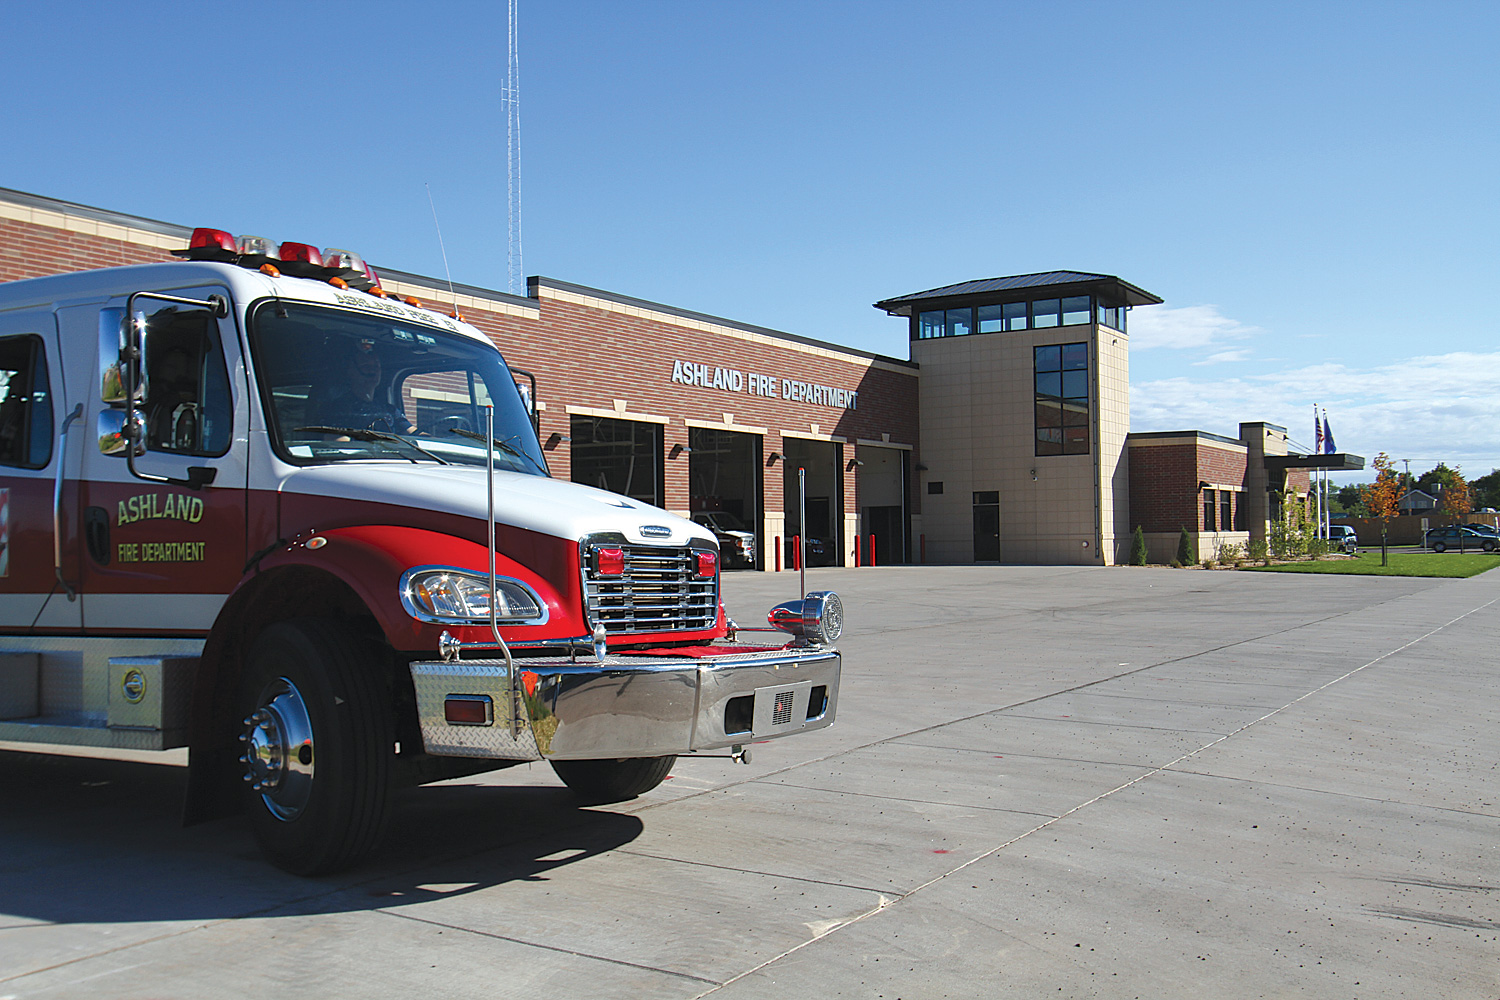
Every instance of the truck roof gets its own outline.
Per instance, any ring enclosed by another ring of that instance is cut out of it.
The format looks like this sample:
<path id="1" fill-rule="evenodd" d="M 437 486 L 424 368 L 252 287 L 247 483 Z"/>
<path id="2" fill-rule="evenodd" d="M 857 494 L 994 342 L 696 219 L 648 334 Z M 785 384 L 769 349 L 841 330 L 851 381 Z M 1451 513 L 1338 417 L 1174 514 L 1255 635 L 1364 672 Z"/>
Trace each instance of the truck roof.
<path id="1" fill-rule="evenodd" d="M 350 309 L 445 330 L 492 345 L 492 341 L 475 327 L 434 310 L 409 304 L 394 296 L 383 297 L 351 288 L 339 288 L 320 279 L 270 275 L 227 263 L 206 261 L 178 261 L 87 270 L 0 283 L 0 312 L 23 308 L 37 308 L 105 301 L 138 290 L 181 290 L 209 286 L 228 287 L 235 301 L 246 305 L 270 297 Z"/>

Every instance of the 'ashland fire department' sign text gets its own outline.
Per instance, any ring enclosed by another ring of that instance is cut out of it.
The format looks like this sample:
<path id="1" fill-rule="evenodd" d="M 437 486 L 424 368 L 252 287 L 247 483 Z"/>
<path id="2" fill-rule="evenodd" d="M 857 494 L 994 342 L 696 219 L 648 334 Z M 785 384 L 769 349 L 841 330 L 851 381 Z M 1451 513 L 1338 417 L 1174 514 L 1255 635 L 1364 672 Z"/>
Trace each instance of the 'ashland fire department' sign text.
<path id="1" fill-rule="evenodd" d="M 671 380 L 675 383 L 796 401 L 847 409 L 857 409 L 857 391 L 842 389 L 806 382 L 734 369 L 674 360 Z"/>

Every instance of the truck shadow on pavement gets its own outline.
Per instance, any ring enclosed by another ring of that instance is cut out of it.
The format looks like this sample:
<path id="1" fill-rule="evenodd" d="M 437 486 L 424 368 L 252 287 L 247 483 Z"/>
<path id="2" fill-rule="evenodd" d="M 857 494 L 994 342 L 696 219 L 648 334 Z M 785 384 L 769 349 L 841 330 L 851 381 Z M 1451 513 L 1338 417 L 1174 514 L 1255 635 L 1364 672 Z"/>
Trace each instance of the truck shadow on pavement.
<path id="1" fill-rule="evenodd" d="M 509 883 L 544 879 L 549 871 L 622 847 L 639 837 L 644 825 L 637 816 L 585 805 L 566 788 L 457 784 L 422 786 L 397 793 L 391 824 L 382 847 L 361 867 L 340 875 L 308 880 L 285 874 L 262 859 L 245 820 L 234 818 L 184 828 L 180 822 L 186 767 L 0 750 L 0 930 L 34 923 L 95 924 L 219 919 L 366 910 L 477 891 Z"/>

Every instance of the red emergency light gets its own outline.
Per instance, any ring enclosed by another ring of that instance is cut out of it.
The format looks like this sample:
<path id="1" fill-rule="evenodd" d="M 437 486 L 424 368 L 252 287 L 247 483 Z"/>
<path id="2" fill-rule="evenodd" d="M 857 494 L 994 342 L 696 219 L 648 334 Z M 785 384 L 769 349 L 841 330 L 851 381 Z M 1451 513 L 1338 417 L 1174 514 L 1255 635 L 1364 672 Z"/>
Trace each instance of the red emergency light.
<path id="1" fill-rule="evenodd" d="M 701 551 L 696 553 L 696 566 L 697 576 L 701 578 L 712 578 L 717 572 L 718 557 L 715 553 Z"/>
<path id="2" fill-rule="evenodd" d="M 186 259 L 220 261 L 260 270 L 274 278 L 283 273 L 294 276 L 328 280 L 340 287 L 355 288 L 383 298 L 388 296 L 380 289 L 378 273 L 361 257 L 350 251 L 332 248 L 323 253 L 316 246 L 294 242 L 276 243 L 263 237 L 244 235 L 237 238 L 225 231 L 204 227 L 194 229 L 188 248 L 170 251 L 175 255 Z M 416 299 L 403 300 L 420 307 Z"/>
<path id="3" fill-rule="evenodd" d="M 234 237 L 225 231 L 208 228 L 196 228 L 192 234 L 189 247 L 184 250 L 173 250 L 172 254 L 192 260 L 233 261 L 238 253 Z"/>
<path id="4" fill-rule="evenodd" d="M 617 576 L 624 574 L 625 562 L 625 555 L 622 548 L 601 548 L 596 551 L 596 570 L 601 575 Z"/>

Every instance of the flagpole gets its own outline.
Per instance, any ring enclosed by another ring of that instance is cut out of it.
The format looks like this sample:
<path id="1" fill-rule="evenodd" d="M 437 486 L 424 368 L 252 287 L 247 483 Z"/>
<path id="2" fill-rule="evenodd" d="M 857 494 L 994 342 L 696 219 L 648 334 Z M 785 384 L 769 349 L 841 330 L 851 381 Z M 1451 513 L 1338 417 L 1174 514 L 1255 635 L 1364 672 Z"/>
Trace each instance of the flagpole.
<path id="1" fill-rule="evenodd" d="M 1322 527 L 1323 519 L 1321 490 L 1318 483 L 1318 478 L 1315 470 L 1313 477 L 1313 487 L 1315 495 L 1315 513 L 1316 517 L 1315 538 L 1323 538 Z M 1315 454 L 1321 454 L 1323 446 L 1323 433 L 1318 411 L 1318 405 L 1314 403 L 1315 441 Z"/>

